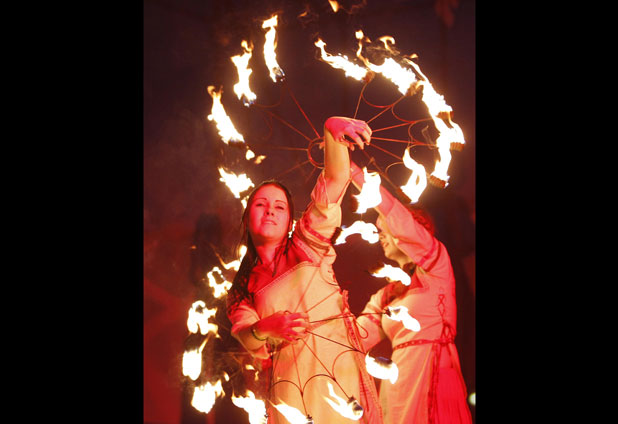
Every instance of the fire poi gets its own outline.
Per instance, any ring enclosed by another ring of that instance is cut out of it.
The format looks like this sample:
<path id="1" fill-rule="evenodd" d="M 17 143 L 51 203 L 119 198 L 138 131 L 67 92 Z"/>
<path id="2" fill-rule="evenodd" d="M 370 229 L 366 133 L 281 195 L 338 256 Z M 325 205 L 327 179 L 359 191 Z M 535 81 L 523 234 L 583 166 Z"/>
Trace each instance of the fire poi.
<path id="1" fill-rule="evenodd" d="M 461 150 L 465 143 L 462 130 L 452 119 L 452 109 L 435 90 L 414 59 L 415 55 L 402 57 L 390 48 L 396 43 L 393 37 L 385 36 L 378 39 L 391 54 L 379 64 L 373 63 L 363 55 L 364 45 L 370 41 L 362 31 L 356 31 L 357 46 L 354 60 L 343 54 L 326 52 L 327 43 L 318 38 L 314 45 L 319 49 L 321 61 L 362 84 L 359 100 L 359 106 L 365 89 L 378 75 L 392 83 L 393 87 L 403 96 L 366 122 L 370 122 L 388 110 L 406 96 L 417 96 L 425 106 L 429 116 L 419 121 L 406 121 L 392 114 L 403 123 L 395 126 L 412 126 L 419 122 L 432 122 L 439 134 L 432 147 L 438 152 L 433 171 L 429 175 L 423 165 L 412 158 L 411 147 L 426 144 L 414 139 L 399 140 L 407 145 L 402 156 L 389 153 L 410 171 L 408 183 L 394 189 L 410 203 L 417 202 L 429 183 L 440 189 L 448 185 L 448 167 L 451 160 L 451 150 Z M 205 336 L 199 347 L 185 351 L 182 363 L 183 374 L 195 382 L 204 371 L 202 356 L 204 348 L 209 341 L 218 336 L 219 327 L 209 320 L 216 315 L 217 308 L 208 308 L 204 301 L 200 300 L 192 305 L 188 313 L 187 327 L 190 333 Z M 255 155 L 226 112 L 221 99 L 223 89 L 211 85 L 206 89 L 212 100 L 212 111 L 206 118 L 214 124 L 224 145 L 235 144 L 245 146 L 247 163 L 260 165 L 267 156 Z M 232 88 L 238 99 L 247 109 L 259 105 L 256 94 L 251 90 L 249 79 L 252 73 L 249 63 L 255 46 L 261 44 L 243 40 L 241 44 L 243 54 L 230 57 L 238 72 L 238 81 Z M 265 66 L 273 83 L 280 84 L 285 80 L 285 75 L 276 58 L 278 16 L 276 14 L 262 22 L 264 32 L 263 47 Z M 195 386 L 192 404 L 199 412 L 208 413 L 217 400 L 226 395 L 222 385 L 229 382 L 229 376 L 225 372 L 221 378 Z M 393 186 L 385 172 L 380 169 L 371 172 L 364 167 L 366 185 L 356 197 L 358 201 L 356 213 L 360 214 L 381 203 L 379 189 L 381 177 Z M 266 405 L 270 400 L 258 398 L 250 389 L 243 395 L 230 394 L 233 404 L 247 412 L 249 424 L 265 424 L 267 420 Z M 356 420 L 363 416 L 363 407 L 353 398 L 341 398 L 334 391 L 330 381 L 324 398 L 332 408 L 345 417 Z M 235 173 L 220 166 L 221 181 L 227 186 L 234 198 L 239 199 L 246 208 L 246 193 L 254 184 L 246 173 Z M 366 369 L 374 378 L 396 381 L 398 374 L 397 364 L 385 358 L 371 356 L 369 352 L 360 352 L 365 354 Z M 350 234 L 360 234 L 367 243 L 377 243 L 377 230 L 373 224 L 358 220 L 348 227 L 344 226 L 334 244 L 343 244 Z M 205 273 L 204 282 L 211 290 L 212 298 L 223 301 L 231 284 L 218 266 Z M 420 324 L 405 307 L 389 308 L 381 313 L 393 320 L 401 321 L 408 331 L 420 331 Z M 282 413 L 291 424 L 314 422 L 310 415 L 284 404 L 271 405 Z M 410 285 L 410 276 L 396 267 L 385 265 L 371 275 Z M 246 248 L 227 264 L 220 258 L 222 268 L 236 272 Z M 316 139 L 302 135 L 309 142 L 308 155 L 310 160 L 306 162 L 316 166 L 309 150 Z M 329 0 L 334 11 L 339 10 L 338 2 Z M 376 136 L 371 140 L 386 141 L 398 141 Z M 303 115 L 309 120 L 299 104 L 294 98 Z M 376 128 L 375 133 L 389 128 Z M 350 350 L 361 351 L 349 345 Z M 281 117 L 277 119 L 289 126 Z M 389 152 L 384 147 L 375 148 Z M 331 376 L 334 384 L 337 380 Z M 291 89 L 288 94 L 293 97 Z"/>

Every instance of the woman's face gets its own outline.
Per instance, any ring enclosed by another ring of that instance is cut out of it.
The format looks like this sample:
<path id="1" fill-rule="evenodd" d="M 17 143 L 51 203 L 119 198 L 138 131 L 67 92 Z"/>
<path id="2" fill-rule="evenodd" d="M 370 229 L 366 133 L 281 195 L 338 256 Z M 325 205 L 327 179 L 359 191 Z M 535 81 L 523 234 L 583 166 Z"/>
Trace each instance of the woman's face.
<path id="1" fill-rule="evenodd" d="M 397 247 L 394 237 L 392 236 L 388 227 L 385 221 L 384 221 L 380 215 L 376 223 L 379 230 L 379 237 L 380 243 L 383 249 L 385 257 L 396 261 L 402 257 L 408 258 L 407 257 L 404 252 Z"/>
<path id="2" fill-rule="evenodd" d="M 249 207 L 247 222 L 249 232 L 255 245 L 259 245 L 267 243 L 279 243 L 285 239 L 289 230 L 289 205 L 284 191 L 280 188 L 274 185 L 265 185 L 256 192 Z"/>

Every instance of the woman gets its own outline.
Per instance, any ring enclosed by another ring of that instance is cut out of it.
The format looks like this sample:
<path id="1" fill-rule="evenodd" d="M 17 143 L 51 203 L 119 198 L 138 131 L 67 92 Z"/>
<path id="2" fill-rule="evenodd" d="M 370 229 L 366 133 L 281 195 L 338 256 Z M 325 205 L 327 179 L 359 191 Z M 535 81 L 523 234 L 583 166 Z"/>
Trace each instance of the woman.
<path id="1" fill-rule="evenodd" d="M 382 423 L 377 393 L 373 380 L 366 372 L 361 347 L 353 316 L 349 311 L 346 292 L 342 292 L 335 278 L 332 266 L 336 256 L 330 240 L 341 221 L 341 201 L 350 181 L 350 162 L 348 148 L 353 149 L 355 144 L 362 149 L 370 141 L 371 131 L 364 121 L 332 116 L 324 124 L 324 168 L 311 194 L 311 201 L 289 237 L 293 223 L 293 208 L 290 195 L 284 186 L 269 180 L 254 190 L 249 199 L 242 221 L 245 228 L 247 250 L 228 296 L 228 313 L 232 326 L 231 333 L 254 358 L 263 360 L 267 366 L 262 373 L 268 376 L 264 395 L 270 423 L 289 423 L 275 406 L 287 405 L 297 409 L 302 415 L 312 417 L 315 423 Z M 357 403 L 364 409 L 360 422 L 345 417 L 332 407 L 340 402 L 344 402 L 344 414 L 358 414 Z M 345 136 L 351 137 L 353 143 L 347 142 Z"/>
<path id="2" fill-rule="evenodd" d="M 357 321 L 369 334 L 362 342 L 367 351 L 386 337 L 392 342 L 392 361 L 398 366 L 399 376 L 394 384 L 387 380 L 381 382 L 379 395 L 385 422 L 389 424 L 462 423 L 471 423 L 471 415 L 466 402 L 467 398 L 465 385 L 461 372 L 457 350 L 454 344 L 456 317 L 455 280 L 449 256 L 444 245 L 434 237 L 433 225 L 430 217 L 420 209 L 408 209 L 384 188 L 380 186 L 382 201 L 376 208 L 378 215 L 376 224 L 380 232 L 380 240 L 385 257 L 394 261 L 412 277 L 409 287 L 394 281 L 373 294 Z M 421 331 L 415 332 L 404 328 L 403 323 L 389 318 L 384 312 L 390 307 L 406 306 L 409 314 L 420 323 Z M 363 171 L 352 162 L 352 180 L 355 186 L 360 189 L 364 181 Z"/>

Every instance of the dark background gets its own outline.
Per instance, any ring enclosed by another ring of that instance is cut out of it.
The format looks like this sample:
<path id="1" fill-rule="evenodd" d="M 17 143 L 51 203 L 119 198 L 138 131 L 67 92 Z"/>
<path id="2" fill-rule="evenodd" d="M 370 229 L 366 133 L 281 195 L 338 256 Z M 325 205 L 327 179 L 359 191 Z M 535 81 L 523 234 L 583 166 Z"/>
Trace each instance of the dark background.
<path id="1" fill-rule="evenodd" d="M 244 107 L 233 93 L 238 74 L 229 57 L 242 53 L 240 42 L 244 39 L 254 42 L 251 83 L 259 105 L 281 104 L 272 110 L 310 138 L 316 137 L 301 112 L 301 108 L 321 135 L 324 120 L 331 115 L 353 116 L 362 85 L 317 59 L 316 36 L 321 36 L 330 54 L 341 53 L 353 58 L 357 46 L 354 32 L 360 28 L 372 41 L 385 34 L 395 38 L 395 47 L 403 54 L 418 54 L 417 64 L 454 111 L 453 120 L 462 128 L 467 142 L 462 152 L 452 152 L 449 185 L 443 190 L 429 185 L 419 200 L 435 217 L 438 238 L 448 247 L 457 280 L 458 321 L 456 342 L 469 394 L 476 391 L 475 286 L 475 88 L 475 1 L 395 1 L 340 2 L 344 9 L 334 13 L 327 1 L 246 1 L 144 0 L 143 114 L 144 214 L 144 356 L 144 423 L 233 422 L 232 415 L 248 423 L 245 413 L 222 402 L 206 417 L 189 406 L 180 363 L 187 331 L 187 311 L 200 294 L 200 279 L 214 265 L 212 244 L 223 258 L 231 261 L 243 208 L 219 179 L 218 166 L 237 172 L 246 172 L 254 183 L 276 176 L 293 191 L 298 218 L 308 200 L 317 172 L 311 164 L 299 165 L 307 159 L 307 140 L 276 120 L 269 126 L 260 106 Z M 368 275 L 367 266 L 382 259 L 380 248 L 352 235 L 346 244 L 337 246 L 336 275 L 341 285 L 349 291 L 352 310 L 359 313 L 368 297 L 385 283 Z M 223 106 L 253 151 L 268 156 L 260 166 L 242 160 L 243 148 L 222 144 L 213 122 L 208 121 L 212 100 L 205 89 L 210 85 L 223 88 Z M 279 11 L 277 59 L 285 74 L 285 83 L 272 83 L 260 57 L 263 40 L 262 21 Z M 375 104 L 391 104 L 401 96 L 393 85 L 377 77 L 366 87 L 365 96 Z M 426 118 L 417 98 L 407 98 L 396 107 L 397 113 L 409 119 Z M 351 212 L 351 187 L 343 202 L 343 225 L 349 225 L 360 216 Z M 431 173 L 433 160 L 427 152 L 416 148 L 412 153 Z M 357 118 L 368 120 L 377 112 L 362 102 Z M 393 117 L 383 116 L 372 124 L 373 129 L 398 123 Z M 372 148 L 367 151 L 384 165 L 395 161 Z M 389 174 L 398 185 L 406 182 L 395 166 Z M 383 147 L 401 154 L 402 146 L 383 143 Z M 405 139 L 405 133 L 384 133 L 384 137 Z M 358 150 L 352 157 L 359 164 L 367 160 Z M 371 210 L 361 218 L 374 223 Z"/>

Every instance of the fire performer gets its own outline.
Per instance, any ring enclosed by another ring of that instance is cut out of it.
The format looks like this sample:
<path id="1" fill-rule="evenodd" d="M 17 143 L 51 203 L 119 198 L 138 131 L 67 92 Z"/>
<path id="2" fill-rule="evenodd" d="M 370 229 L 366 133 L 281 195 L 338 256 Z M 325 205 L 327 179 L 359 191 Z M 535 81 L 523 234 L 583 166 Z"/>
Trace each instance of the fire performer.
<path id="1" fill-rule="evenodd" d="M 350 161 L 348 149 L 362 148 L 370 142 L 371 130 L 365 122 L 345 117 L 331 117 L 324 124 L 324 167 L 311 194 L 311 200 L 292 232 L 294 212 L 291 195 L 285 187 L 275 181 L 265 181 L 250 194 L 242 220 L 242 226 L 247 250 L 228 296 L 228 313 L 232 326 L 231 333 L 261 365 L 269 423 L 288 423 L 288 419 L 281 412 L 293 408 L 317 424 L 350 423 L 383 423 L 377 391 L 372 377 L 366 372 L 359 334 L 347 302 L 347 292 L 341 290 L 336 280 L 332 266 L 336 256 L 331 240 L 341 221 L 341 200 L 350 183 Z"/>
<path id="2" fill-rule="evenodd" d="M 411 283 L 407 286 L 395 280 L 373 294 L 358 319 L 358 323 L 368 331 L 368 336 L 363 340 L 364 348 L 368 350 L 387 337 L 392 345 L 391 360 L 399 366 L 399 377 L 394 384 L 389 381 L 381 381 L 379 396 L 386 424 L 471 423 L 471 415 L 466 402 L 467 396 L 454 339 L 456 332 L 456 313 L 455 280 L 449 256 L 445 247 L 434 235 L 434 227 L 430 216 L 422 209 L 411 205 L 407 208 L 385 188 L 380 185 L 381 203 L 374 208 L 378 213 L 376 224 L 385 257 L 394 261 L 411 276 Z M 383 312 L 389 307 L 405 306 L 419 322 L 421 329 L 417 332 L 405 329 L 402 322 L 390 319 Z M 351 162 L 353 184 L 360 189 L 364 181 L 363 170 Z"/>

